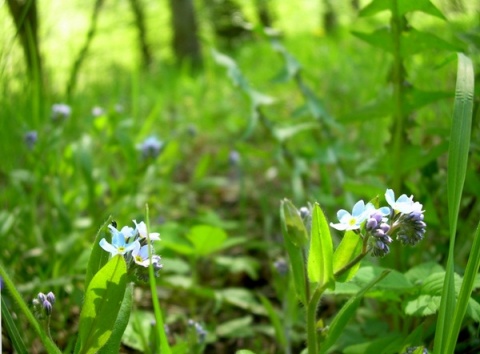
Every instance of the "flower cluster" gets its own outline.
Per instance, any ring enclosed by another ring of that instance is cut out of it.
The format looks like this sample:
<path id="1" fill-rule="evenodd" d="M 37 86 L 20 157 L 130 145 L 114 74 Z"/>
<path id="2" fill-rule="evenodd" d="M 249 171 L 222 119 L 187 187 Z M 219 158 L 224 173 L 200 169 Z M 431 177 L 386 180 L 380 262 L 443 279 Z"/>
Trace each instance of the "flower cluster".
<path id="1" fill-rule="evenodd" d="M 118 230 L 115 222 L 108 226 L 109 229 L 112 235 L 112 242 L 110 243 L 104 237 L 99 243 L 102 248 L 113 256 L 118 255 L 122 255 L 126 258 L 127 264 L 133 263 L 145 268 L 146 268 L 150 265 L 149 250 L 149 239 L 151 243 L 160 240 L 159 233 L 147 233 L 147 229 L 146 225 L 143 221 L 138 223 L 134 219 L 135 228 L 125 226 Z M 151 259 L 151 263 L 153 266 L 156 273 L 163 267 L 160 256 L 152 254 Z"/>
<path id="2" fill-rule="evenodd" d="M 141 152 L 144 159 L 154 158 L 158 156 L 163 148 L 164 147 L 164 143 L 154 136 L 151 136 L 147 138 L 138 146 L 138 148 Z"/>
<path id="3" fill-rule="evenodd" d="M 331 223 L 330 225 L 334 228 L 341 231 L 351 230 L 359 234 L 370 246 L 373 256 L 382 257 L 389 253 L 390 249 L 390 245 L 394 237 L 404 245 L 414 245 L 423 239 L 426 229 L 426 225 L 424 221 L 424 214 L 423 205 L 418 202 L 413 202 L 413 196 L 407 197 L 404 193 L 397 200 L 392 189 L 386 189 L 385 198 L 390 207 L 377 208 L 371 203 L 366 203 L 362 200 L 358 201 L 354 206 L 351 213 L 342 209 L 337 212 L 339 223 Z"/>
<path id="4" fill-rule="evenodd" d="M 203 343 L 205 340 L 207 333 L 207 332 L 200 323 L 197 322 L 191 319 L 188 320 L 188 325 L 189 327 L 194 329 L 199 343 Z"/>
<path id="5" fill-rule="evenodd" d="M 37 318 L 42 319 L 51 315 L 55 301 L 55 295 L 51 292 L 45 295 L 44 293 L 40 292 L 37 296 L 37 297 L 32 300 L 34 311 L 35 314 Z"/>

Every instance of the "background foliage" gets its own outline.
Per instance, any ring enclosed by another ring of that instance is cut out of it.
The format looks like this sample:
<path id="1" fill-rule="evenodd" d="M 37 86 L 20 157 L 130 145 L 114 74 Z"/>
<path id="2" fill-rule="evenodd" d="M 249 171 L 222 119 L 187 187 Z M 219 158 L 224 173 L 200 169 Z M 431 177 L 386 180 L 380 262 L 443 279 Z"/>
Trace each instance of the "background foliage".
<path id="1" fill-rule="evenodd" d="M 304 346 L 303 308 L 299 307 L 289 280 L 275 269 L 275 262 L 287 257 L 277 210 L 283 197 L 299 205 L 319 201 L 327 218 L 333 222 L 338 208 L 349 209 L 355 200 L 382 196 L 387 187 L 414 197 L 425 205 L 426 239 L 413 249 L 395 249 L 383 260 L 365 260 L 356 277 L 324 298 L 318 313 L 326 325 L 349 298 L 370 282 L 377 265 L 398 271 L 367 292 L 364 299 L 353 297 L 359 309 L 331 350 L 346 353 L 364 352 L 368 344 L 381 346 L 394 334 L 415 335 L 418 343 L 432 348 L 439 297 L 438 280 L 448 257 L 447 157 L 456 75 L 456 52 L 465 52 L 479 68 L 478 3 L 467 1 L 418 1 L 436 6 L 394 15 L 368 1 L 333 1 L 194 1 L 201 61 L 181 60 L 172 42 L 175 34 L 169 2 L 143 1 L 145 40 L 151 57 L 146 62 L 137 19 L 129 1 L 103 1 L 95 14 L 95 2 L 47 0 L 37 4 L 39 23 L 38 41 L 42 58 L 43 79 L 28 70 L 14 23 L 5 2 L 0 5 L 0 152 L 3 160 L 0 166 L 0 258 L 27 302 L 39 292 L 53 290 L 58 297 L 50 328 L 55 342 L 68 353 L 73 346 L 84 293 L 85 272 L 95 233 L 110 215 L 123 226 L 144 218 L 144 204 L 149 203 L 151 229 L 160 232 L 162 240 L 156 247 L 164 262 L 158 288 L 170 342 L 185 351 L 188 318 L 200 322 L 207 331 L 205 352 L 226 353 L 245 347 L 258 353 L 299 352 Z M 468 164 L 458 223 L 454 269 L 463 276 L 480 210 L 478 115 L 474 108 Z M 124 336 L 122 350 L 145 352 L 153 312 L 148 286 L 134 288 L 134 310 Z M 462 325 L 457 352 L 478 351 L 478 309 L 470 308 Z M 141 144 L 152 135 L 164 143 L 159 156 L 144 157 Z M 52 104 L 68 103 L 73 111 L 68 119 L 52 119 Z M 40 348 L 33 331 L 23 327 L 24 339 L 32 351 Z M 272 28 L 263 27 L 259 9 L 267 4 Z M 36 130 L 39 139 L 31 147 L 26 143 L 25 133 Z M 401 50 L 395 51 L 394 38 L 405 38 Z M 10 349 L 11 341 L 2 333 L 3 348 Z M 475 282 L 473 298 L 478 300 L 478 286 Z M 341 235 L 332 234 L 335 247 Z"/>

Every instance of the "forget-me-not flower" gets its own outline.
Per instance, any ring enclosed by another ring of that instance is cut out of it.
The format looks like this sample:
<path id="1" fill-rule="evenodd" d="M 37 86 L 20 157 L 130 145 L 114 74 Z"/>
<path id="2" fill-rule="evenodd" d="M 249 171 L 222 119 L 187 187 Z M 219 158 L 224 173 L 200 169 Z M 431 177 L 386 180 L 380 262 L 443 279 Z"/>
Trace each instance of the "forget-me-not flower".
<path id="1" fill-rule="evenodd" d="M 57 103 L 59 104 L 53 104 L 52 107 L 52 118 L 53 120 L 57 120 L 60 118 L 66 119 L 67 118 L 71 115 L 71 108 L 69 105 L 61 103 Z"/>
<path id="2" fill-rule="evenodd" d="M 132 256 L 134 260 L 135 263 L 144 267 L 148 267 L 150 265 L 150 261 L 148 251 L 148 247 L 150 246 L 146 245 L 140 246 L 140 243 L 137 241 L 135 241 L 135 246 L 133 250 L 132 251 Z M 159 264 L 161 258 L 157 255 L 152 255 L 152 264 L 157 265 L 155 264 Z"/>
<path id="3" fill-rule="evenodd" d="M 144 140 L 142 144 L 139 145 L 139 148 L 142 153 L 143 158 L 153 158 L 157 157 L 160 153 L 164 145 L 164 143 L 154 136 L 150 136 Z"/>
<path id="4" fill-rule="evenodd" d="M 359 229 L 363 221 L 364 221 L 375 211 L 375 207 L 370 203 L 365 204 L 363 200 L 359 200 L 354 206 L 351 213 L 343 209 L 341 209 L 337 212 L 337 216 L 340 222 L 335 224 L 334 223 L 330 223 L 331 226 L 336 229 L 342 231 L 351 230 L 355 230 Z"/>
<path id="5" fill-rule="evenodd" d="M 136 230 L 138 233 L 141 239 L 147 239 L 147 229 L 146 225 L 143 221 L 139 223 L 136 222 L 136 220 L 133 220 L 133 221 L 136 226 Z M 149 233 L 148 236 L 150 237 L 148 237 L 151 241 L 155 241 L 160 240 L 160 234 L 158 233 Z"/>
<path id="6" fill-rule="evenodd" d="M 408 197 L 404 194 L 400 196 L 396 201 L 395 196 L 393 189 L 387 189 L 385 196 L 387 202 L 392 208 L 395 212 L 399 212 L 403 214 L 409 214 L 413 212 L 422 212 L 423 205 L 418 202 L 413 202 L 413 196 Z"/>
<path id="7" fill-rule="evenodd" d="M 112 243 L 109 243 L 104 237 L 99 243 L 102 248 L 113 256 L 118 254 L 123 255 L 128 252 L 132 251 L 135 246 L 135 242 L 127 243 L 126 240 L 126 236 L 129 237 L 128 235 L 124 235 L 121 231 L 119 231 L 113 226 L 109 224 L 109 228 L 112 234 Z"/>

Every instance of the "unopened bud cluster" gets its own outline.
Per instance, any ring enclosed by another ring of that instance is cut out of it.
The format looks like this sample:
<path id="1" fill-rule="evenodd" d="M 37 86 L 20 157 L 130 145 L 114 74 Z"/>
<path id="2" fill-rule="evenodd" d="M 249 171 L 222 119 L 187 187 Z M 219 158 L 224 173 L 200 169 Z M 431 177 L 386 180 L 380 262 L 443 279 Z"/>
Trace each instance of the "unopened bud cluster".
<path id="1" fill-rule="evenodd" d="M 56 300 L 55 295 L 51 292 L 45 295 L 44 293 L 40 292 L 37 296 L 37 297 L 32 300 L 34 311 L 35 314 L 37 318 L 42 319 L 51 315 L 53 308 L 53 306 Z"/>

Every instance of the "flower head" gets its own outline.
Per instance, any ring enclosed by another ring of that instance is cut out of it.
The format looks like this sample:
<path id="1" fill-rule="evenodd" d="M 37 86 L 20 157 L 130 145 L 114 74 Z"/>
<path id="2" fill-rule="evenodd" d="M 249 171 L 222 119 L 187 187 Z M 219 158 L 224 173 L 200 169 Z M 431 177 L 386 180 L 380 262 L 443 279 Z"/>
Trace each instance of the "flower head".
<path id="1" fill-rule="evenodd" d="M 98 106 L 96 106 L 92 108 L 92 116 L 97 117 L 101 116 L 105 114 L 105 112 L 103 108 Z"/>
<path id="2" fill-rule="evenodd" d="M 144 140 L 142 144 L 139 145 L 139 148 L 142 153 L 143 158 L 154 158 L 158 156 L 162 149 L 164 145 L 164 143 L 154 136 L 150 136 Z"/>
<path id="3" fill-rule="evenodd" d="M 375 207 L 370 203 L 365 204 L 363 200 L 359 200 L 354 206 L 351 213 L 343 209 L 342 209 L 337 212 L 337 216 L 340 222 L 335 224 L 330 223 L 331 226 L 336 229 L 342 231 L 351 230 L 355 230 L 359 229 L 361 225 L 370 215 L 374 210 L 375 212 Z"/>
<path id="4" fill-rule="evenodd" d="M 38 138 L 38 134 L 37 131 L 27 131 L 24 136 L 24 140 L 26 144 L 29 149 L 32 149 L 36 143 Z"/>
<path id="5" fill-rule="evenodd" d="M 132 251 L 132 256 L 134 260 L 135 263 L 144 267 L 148 267 L 150 265 L 150 261 L 148 251 L 148 247 L 150 246 L 146 245 L 140 246 L 140 243 L 137 241 L 135 241 L 135 246 L 133 250 Z M 155 268 L 162 267 L 160 263 L 161 257 L 157 255 L 152 255 L 152 264 L 153 264 Z"/>
<path id="6" fill-rule="evenodd" d="M 400 196 L 396 201 L 395 196 L 393 189 L 387 189 L 385 196 L 387 202 L 392 208 L 395 212 L 399 212 L 404 214 L 408 214 L 412 212 L 422 212 L 423 205 L 418 202 L 413 202 L 413 196 L 408 197 L 404 194 Z"/>
<path id="7" fill-rule="evenodd" d="M 128 252 L 132 251 L 135 246 L 135 242 L 126 243 L 126 236 L 122 232 L 117 230 L 112 224 L 108 226 L 112 234 L 112 243 L 109 243 L 104 237 L 99 243 L 102 248 L 106 251 L 110 253 L 114 256 L 118 254 L 123 255 Z M 127 238 L 129 237 L 127 234 Z"/>
<path id="8" fill-rule="evenodd" d="M 136 220 L 133 220 L 133 221 L 136 226 L 136 233 L 137 231 L 141 239 L 145 239 L 149 238 L 151 241 L 155 241 L 160 240 L 160 234 L 158 233 L 149 233 L 147 238 L 147 229 L 146 225 L 143 221 L 139 223 L 136 222 Z"/>
<path id="9" fill-rule="evenodd" d="M 61 103 L 57 104 L 53 104 L 52 107 L 52 111 L 51 115 L 53 120 L 59 120 L 60 118 L 67 119 L 71 114 L 71 107 L 66 104 Z"/>

